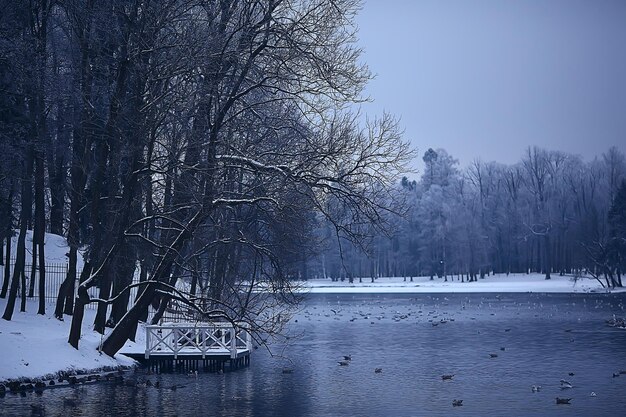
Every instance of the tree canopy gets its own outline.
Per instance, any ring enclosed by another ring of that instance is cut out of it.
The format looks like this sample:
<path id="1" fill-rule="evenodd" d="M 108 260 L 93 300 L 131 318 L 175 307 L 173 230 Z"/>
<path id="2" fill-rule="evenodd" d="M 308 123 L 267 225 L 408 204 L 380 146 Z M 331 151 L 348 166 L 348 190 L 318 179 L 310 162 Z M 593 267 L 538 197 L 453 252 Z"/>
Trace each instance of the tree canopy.
<path id="1" fill-rule="evenodd" d="M 365 225 L 382 226 L 382 213 L 393 209 L 395 196 L 389 192 L 412 155 L 393 118 L 385 115 L 364 125 L 350 107 L 363 100 L 360 93 L 371 75 L 360 59 L 354 20 L 359 1 L 245 0 L 191 0 L 145 1 L 43 0 L 30 3 L 3 2 L 0 73 L 2 85 L 2 147 L 15 163 L 0 166 L 3 210 L 19 214 L 18 257 L 10 287 L 10 298 L 14 300 L 26 259 L 23 236 L 33 225 L 42 265 L 44 230 L 66 234 L 70 244 L 68 277 L 60 292 L 55 314 L 72 313 L 71 345 L 78 346 L 84 306 L 93 300 L 93 288 L 98 288 L 98 312 L 93 329 L 103 333 L 107 324 L 115 327 L 103 343 L 103 350 L 112 356 L 133 332 L 138 320 L 145 320 L 150 304 L 157 311 L 153 320 L 158 320 L 171 298 L 181 298 L 207 317 L 248 322 L 257 331 L 273 331 L 262 317 L 292 297 L 289 278 L 297 274 L 313 246 L 313 231 L 318 221 L 331 222 L 336 236 L 357 242 Z M 87 260 L 73 301 L 77 251 L 82 248 Z M 128 290 L 138 264 L 142 282 L 137 300 L 129 300 Z M 184 298 L 175 287 L 180 276 L 190 276 Z M 6 239 L 15 225 L 8 215 L 1 232 Z M 258 285 L 267 290 L 265 298 L 254 295 Z M 10 320 L 13 307 L 8 305 L 4 317 Z"/>

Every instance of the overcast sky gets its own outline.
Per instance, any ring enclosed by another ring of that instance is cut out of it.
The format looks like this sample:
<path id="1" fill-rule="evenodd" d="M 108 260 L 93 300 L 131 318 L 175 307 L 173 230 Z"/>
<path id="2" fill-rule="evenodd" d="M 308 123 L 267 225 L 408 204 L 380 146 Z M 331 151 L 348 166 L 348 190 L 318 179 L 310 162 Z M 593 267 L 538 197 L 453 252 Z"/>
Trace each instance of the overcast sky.
<path id="1" fill-rule="evenodd" d="M 364 48 L 364 60 L 376 76 L 365 92 L 376 101 L 365 107 L 365 113 L 372 115 L 387 111 L 400 117 L 407 138 L 418 147 L 421 156 L 428 147 L 445 149 L 465 166 L 476 158 L 510 164 L 519 161 L 526 147 L 532 145 L 579 154 L 588 161 L 614 144 L 626 153 L 626 0 L 366 0 L 358 17 L 360 45 Z"/>

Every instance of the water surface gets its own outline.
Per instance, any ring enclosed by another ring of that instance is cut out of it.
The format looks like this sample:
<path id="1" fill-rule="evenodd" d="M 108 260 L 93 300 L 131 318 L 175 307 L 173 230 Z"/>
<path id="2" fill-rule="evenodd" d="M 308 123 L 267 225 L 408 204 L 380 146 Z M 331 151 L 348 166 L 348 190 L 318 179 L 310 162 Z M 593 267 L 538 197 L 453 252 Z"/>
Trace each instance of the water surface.
<path id="1" fill-rule="evenodd" d="M 391 416 L 475 415 L 512 416 L 579 415 L 610 416 L 621 415 L 626 405 L 626 374 L 615 378 L 612 374 L 626 369 L 626 331 L 607 327 L 604 321 L 614 315 L 625 316 L 626 296 L 618 294 L 380 294 L 350 295 L 311 294 L 289 327 L 291 337 L 287 344 L 273 346 L 274 358 L 262 349 L 254 351 L 250 368 L 224 374 L 201 374 L 196 377 L 179 374 L 149 375 L 141 370 L 131 377 L 136 386 L 121 386 L 110 383 L 46 391 L 42 394 L 8 395 L 0 400 L 0 415 L 29 415 L 34 407 L 43 406 L 47 415 L 78 416 L 144 415 L 185 416 L 215 415 L 228 416 L 328 416 L 351 415 Z M 571 405 L 555 405 L 556 396 L 572 398 Z M 565 390 L 560 390 L 560 379 L 567 379 L 575 387 Z M 349 366 L 338 366 L 343 355 L 352 355 Z M 160 382 L 161 388 L 145 386 L 146 379 Z M 463 407 L 452 407 L 452 399 L 463 399 Z M 442 374 L 454 374 L 452 381 L 442 381 Z M 543 388 L 537 394 L 531 391 L 532 384 Z M 284 368 L 293 369 L 292 373 L 283 373 Z"/>

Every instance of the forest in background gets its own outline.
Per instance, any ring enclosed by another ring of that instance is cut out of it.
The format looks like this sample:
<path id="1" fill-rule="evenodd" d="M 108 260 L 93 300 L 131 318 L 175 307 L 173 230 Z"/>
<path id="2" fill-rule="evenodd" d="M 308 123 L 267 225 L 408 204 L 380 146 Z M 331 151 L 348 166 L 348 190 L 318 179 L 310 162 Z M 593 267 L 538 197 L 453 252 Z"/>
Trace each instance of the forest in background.
<path id="1" fill-rule="evenodd" d="M 623 286 L 621 277 L 626 256 L 626 162 L 623 154 L 615 146 L 590 162 L 584 162 L 580 156 L 530 146 L 519 162 L 511 165 L 476 160 L 461 170 L 457 161 L 443 149 L 428 149 L 423 155 L 425 168 L 418 182 L 403 178 L 395 191 L 406 200 L 406 216 L 393 216 L 393 232 L 388 236 L 378 236 L 369 242 L 369 257 L 350 243 L 341 244 L 331 239 L 327 249 L 311 263 L 311 273 L 318 277 L 337 279 L 364 278 L 425 276 L 473 281 L 488 274 L 528 273 L 533 272 L 544 273 L 548 280 L 552 274 L 595 277 L 606 287 Z"/>

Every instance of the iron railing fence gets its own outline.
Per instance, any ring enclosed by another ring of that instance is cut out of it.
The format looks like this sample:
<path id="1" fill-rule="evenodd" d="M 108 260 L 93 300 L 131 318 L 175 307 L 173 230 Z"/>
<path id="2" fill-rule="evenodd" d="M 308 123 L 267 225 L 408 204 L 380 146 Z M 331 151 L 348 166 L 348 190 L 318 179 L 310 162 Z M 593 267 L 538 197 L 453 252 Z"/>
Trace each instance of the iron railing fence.
<path id="1" fill-rule="evenodd" d="M 46 302 L 51 303 L 55 303 L 57 299 L 59 290 L 68 273 L 69 264 L 60 262 L 62 263 L 45 263 L 45 286 L 44 291 Z M 179 322 L 200 321 L 195 310 L 173 300 L 171 300 L 163 316 L 161 321 L 166 322 Z M 34 275 L 31 263 L 25 263 L 24 273 L 26 285 L 26 294 L 27 298 L 39 299 L 39 268 L 35 267 Z M 97 285 L 88 289 L 88 293 L 91 298 L 98 298 L 100 290 Z M 139 287 L 134 287 L 130 289 L 129 308 L 136 298 Z M 76 276 L 76 280 L 74 293 L 74 297 L 76 296 L 82 269 L 78 269 Z M 4 283 L 5 265 L 0 265 L 0 285 Z M 15 263 L 15 259 L 11 259 L 9 266 L 10 271 L 9 280 L 11 279 L 14 269 Z M 86 307 L 90 309 L 97 309 L 98 303 L 88 303 Z M 133 277 L 133 284 L 139 283 L 139 273 L 135 273 Z M 153 317 L 154 311 L 151 307 L 149 310 L 149 318 Z M 18 288 L 18 297 L 21 298 L 22 290 Z M 20 278 L 20 286 L 22 281 Z"/>
<path id="2" fill-rule="evenodd" d="M 67 276 L 69 265 L 66 263 L 45 263 L 45 286 L 44 291 L 46 302 L 56 302 L 61 285 Z M 39 295 L 39 268 L 37 265 L 34 272 L 31 263 L 25 263 L 24 271 L 26 286 L 26 296 L 29 298 L 37 298 Z M 95 298 L 99 296 L 99 288 L 95 286 L 88 289 L 88 293 L 90 297 Z M 80 277 L 82 269 L 78 269 L 76 276 L 75 291 L 74 296 L 76 296 Z M 0 265 L 0 283 L 4 283 L 5 265 Z M 11 279 L 14 269 L 15 263 L 15 259 L 11 259 L 9 266 L 10 272 L 9 280 Z M 130 303 L 136 298 L 137 288 L 135 287 L 131 289 Z M 97 303 L 89 303 L 86 308 L 97 309 Z M 134 275 L 133 283 L 138 281 L 138 274 Z M 21 298 L 22 291 L 20 287 L 17 296 Z M 22 281 L 20 278 L 20 286 Z"/>

